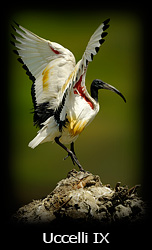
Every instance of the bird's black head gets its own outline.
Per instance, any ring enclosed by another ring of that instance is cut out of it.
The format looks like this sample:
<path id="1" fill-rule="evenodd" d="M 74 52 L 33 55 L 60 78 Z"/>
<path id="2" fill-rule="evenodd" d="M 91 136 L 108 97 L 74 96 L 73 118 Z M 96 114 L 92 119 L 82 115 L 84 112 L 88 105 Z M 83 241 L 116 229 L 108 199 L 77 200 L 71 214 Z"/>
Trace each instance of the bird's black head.
<path id="1" fill-rule="evenodd" d="M 92 98 L 96 99 L 94 100 L 98 102 L 98 90 L 101 89 L 105 89 L 110 90 L 116 93 L 123 98 L 123 99 L 126 103 L 126 100 L 124 96 L 120 93 L 121 92 L 117 90 L 117 89 L 110 85 L 106 83 L 99 79 L 95 79 L 95 81 L 94 79 L 91 85 L 91 94 Z"/>

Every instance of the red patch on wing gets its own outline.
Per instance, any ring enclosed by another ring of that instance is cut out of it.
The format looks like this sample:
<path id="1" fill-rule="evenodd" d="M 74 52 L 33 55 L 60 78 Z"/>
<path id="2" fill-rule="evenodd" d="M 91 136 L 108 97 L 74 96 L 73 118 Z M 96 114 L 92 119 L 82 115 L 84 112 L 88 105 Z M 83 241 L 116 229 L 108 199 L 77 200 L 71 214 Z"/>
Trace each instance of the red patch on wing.
<path id="1" fill-rule="evenodd" d="M 51 50 L 56 54 L 60 54 L 60 52 L 54 49 L 50 46 Z"/>
<path id="2" fill-rule="evenodd" d="M 92 109 L 94 109 L 94 105 L 93 104 L 85 94 L 82 86 L 81 85 L 82 79 L 82 75 L 79 80 L 75 85 L 73 88 L 75 89 L 75 88 L 78 90 L 74 90 L 74 94 L 78 94 L 79 91 L 79 95 L 84 98 L 85 101 L 89 104 Z"/>

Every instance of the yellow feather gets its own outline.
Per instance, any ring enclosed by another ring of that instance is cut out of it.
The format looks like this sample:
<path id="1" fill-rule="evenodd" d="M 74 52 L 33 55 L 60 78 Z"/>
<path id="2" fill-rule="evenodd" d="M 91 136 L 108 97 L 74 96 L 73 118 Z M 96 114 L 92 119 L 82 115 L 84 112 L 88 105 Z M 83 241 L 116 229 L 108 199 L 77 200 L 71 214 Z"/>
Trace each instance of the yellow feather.
<path id="1" fill-rule="evenodd" d="M 48 90 L 49 83 L 48 82 L 49 78 L 49 74 L 51 70 L 54 66 L 53 66 L 49 68 L 47 67 L 49 66 L 47 66 L 42 73 L 43 77 L 43 90 Z M 51 74 L 53 73 L 52 71 Z"/>
<path id="2" fill-rule="evenodd" d="M 69 133 L 73 136 L 79 135 L 83 130 L 85 127 L 87 122 L 85 121 L 82 122 L 82 120 L 79 120 L 79 121 L 75 119 L 72 118 L 74 117 L 70 117 L 68 118 L 69 124 L 69 128 L 68 126 Z"/>

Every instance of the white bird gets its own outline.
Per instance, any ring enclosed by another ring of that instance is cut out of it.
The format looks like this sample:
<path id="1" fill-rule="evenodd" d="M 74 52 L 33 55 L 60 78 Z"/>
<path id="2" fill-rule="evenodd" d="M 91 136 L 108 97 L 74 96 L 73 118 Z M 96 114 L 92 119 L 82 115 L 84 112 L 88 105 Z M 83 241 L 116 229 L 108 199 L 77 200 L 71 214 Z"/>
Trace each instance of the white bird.
<path id="1" fill-rule="evenodd" d="M 70 156 L 74 164 L 76 163 L 81 171 L 84 171 L 74 152 L 74 143 L 84 128 L 90 124 L 99 111 L 98 94 L 98 89 L 108 89 L 117 93 L 126 101 L 123 95 L 114 87 L 97 79 L 92 82 L 91 87 L 91 96 L 88 92 L 85 85 L 85 80 L 87 68 L 89 63 L 98 52 L 101 45 L 105 41 L 104 38 L 108 33 L 104 31 L 109 27 L 109 18 L 101 24 L 91 37 L 81 60 L 76 64 L 74 55 L 70 51 L 59 44 L 42 38 L 38 36 L 16 23 L 18 27 L 16 28 L 12 26 L 13 28 L 19 36 L 13 35 L 11 36 L 18 42 L 11 42 L 17 48 L 13 51 L 19 56 L 19 61 L 23 64 L 23 68 L 25 69 L 27 74 L 33 82 L 31 92 L 34 108 L 34 125 L 41 127 L 36 137 L 29 143 L 29 147 L 34 148 L 40 144 L 45 142 L 54 141 L 67 151 L 69 157 Z M 63 144 L 71 144 L 71 149 L 69 149 Z"/>

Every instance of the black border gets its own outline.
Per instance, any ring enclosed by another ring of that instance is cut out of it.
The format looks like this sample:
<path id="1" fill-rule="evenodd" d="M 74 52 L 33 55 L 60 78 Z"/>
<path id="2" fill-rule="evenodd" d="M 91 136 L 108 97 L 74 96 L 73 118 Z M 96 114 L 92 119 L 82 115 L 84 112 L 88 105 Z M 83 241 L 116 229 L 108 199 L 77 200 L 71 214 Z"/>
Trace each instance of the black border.
<path id="1" fill-rule="evenodd" d="M 94 232 L 110 233 L 110 244 L 99 245 L 99 247 L 108 248 L 115 246 L 119 249 L 125 246 L 133 247 L 137 247 L 143 244 L 148 246 L 151 242 L 150 235 L 151 217 L 150 213 L 151 201 L 151 151 L 150 153 L 151 145 L 151 116 L 151 92 L 150 88 L 151 82 L 151 54 L 151 21 L 150 2 L 146 1 L 140 3 L 128 1 L 123 3 L 119 1 L 95 2 L 90 3 L 88 2 L 83 3 L 77 1 L 73 7 L 71 2 L 58 4 L 50 2 L 40 3 L 26 1 L 24 2 L 3 3 L 1 11 L 1 58 L 2 65 L 1 72 L 1 139 L 2 152 L 1 158 L 2 162 L 1 164 L 2 194 L 1 215 L 3 223 L 2 225 L 3 243 L 18 247 L 27 245 L 31 247 L 34 246 L 40 249 L 47 247 L 51 247 L 49 244 L 45 245 L 42 241 L 42 233 L 46 231 L 48 232 L 55 231 L 59 234 L 67 233 L 72 234 L 79 232 L 86 232 L 90 230 L 90 234 Z M 13 195 L 11 191 L 11 183 L 9 173 L 9 156 L 10 152 L 9 141 L 10 139 L 9 134 L 11 130 L 9 120 L 9 98 L 7 94 L 8 92 L 8 79 L 7 81 L 8 72 L 9 58 L 7 53 L 7 49 L 9 45 L 9 27 L 12 21 L 11 19 L 12 13 L 26 8 L 32 10 L 53 8 L 63 10 L 65 9 L 77 13 L 89 10 L 98 9 L 120 10 L 121 11 L 133 12 L 138 15 L 142 22 L 142 36 L 141 38 L 143 42 L 143 68 L 144 76 L 142 80 L 143 83 L 142 88 L 143 97 L 142 111 L 141 109 L 143 120 L 143 164 L 144 168 L 143 177 L 143 198 L 148 203 L 149 211 L 146 218 L 142 223 L 131 225 L 122 224 L 108 227 L 109 226 L 103 226 L 103 228 L 94 227 L 90 228 L 79 228 L 79 225 L 73 225 L 73 227 L 66 225 L 57 229 L 49 227 L 39 226 L 21 226 L 15 225 L 10 222 L 10 217 L 14 208 L 13 207 Z M 65 247 L 73 247 L 73 244 L 66 244 Z M 88 244 L 83 244 L 83 247 L 88 247 Z M 61 244 L 60 244 L 54 247 L 61 247 Z M 92 246 L 98 247 L 96 243 Z M 74 244 L 79 247 L 81 245 Z"/>

